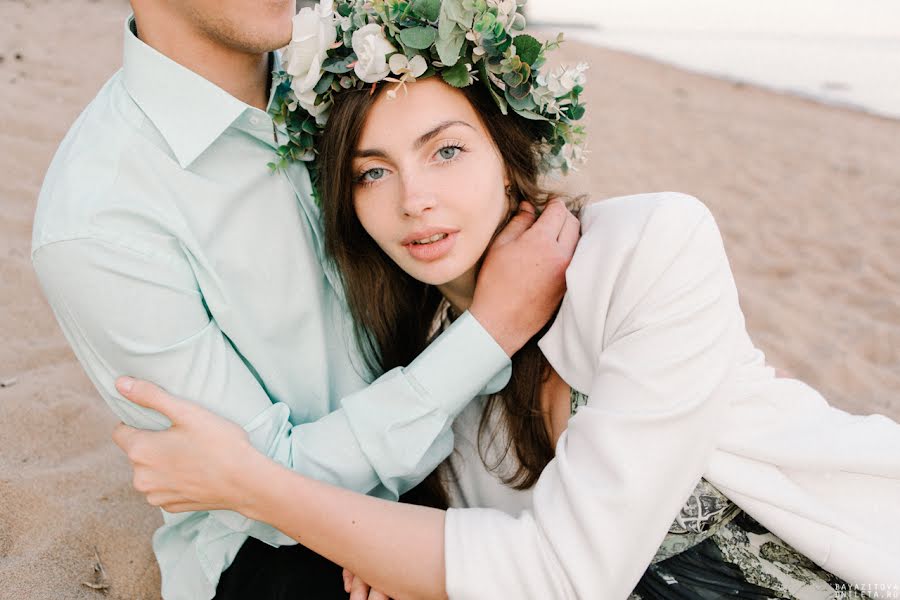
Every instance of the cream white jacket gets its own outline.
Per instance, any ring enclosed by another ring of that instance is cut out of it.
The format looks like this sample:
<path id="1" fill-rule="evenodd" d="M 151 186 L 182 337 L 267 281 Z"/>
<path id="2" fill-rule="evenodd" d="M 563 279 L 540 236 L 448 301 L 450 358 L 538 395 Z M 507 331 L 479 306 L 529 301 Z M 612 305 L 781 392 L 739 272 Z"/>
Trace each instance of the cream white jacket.
<path id="1" fill-rule="evenodd" d="M 569 385 L 590 396 L 558 441 L 555 456 L 530 494 L 507 492 L 484 469 L 467 467 L 460 483 L 464 503 L 492 508 L 450 509 L 445 528 L 447 590 L 451 600 L 515 598 L 601 600 L 626 598 L 650 562 L 674 518 L 702 476 L 767 528 L 824 568 L 852 583 L 868 586 L 900 584 L 900 425 L 883 416 L 854 416 L 829 406 L 818 392 L 798 380 L 776 378 L 748 337 L 733 278 L 716 223 L 706 206 L 692 196 L 667 192 L 614 198 L 591 205 L 582 215 L 582 237 L 567 274 L 568 290 L 553 326 L 539 344 L 551 364 Z M 460 428 L 473 440 L 480 402 L 460 418 Z M 479 460 L 471 448 L 460 455 L 472 462 Z"/>

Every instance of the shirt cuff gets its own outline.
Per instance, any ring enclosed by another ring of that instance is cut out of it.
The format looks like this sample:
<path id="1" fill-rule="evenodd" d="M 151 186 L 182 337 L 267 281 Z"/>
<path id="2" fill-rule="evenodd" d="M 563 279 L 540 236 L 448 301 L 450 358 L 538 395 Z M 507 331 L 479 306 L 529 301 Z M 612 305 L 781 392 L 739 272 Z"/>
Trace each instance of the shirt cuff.
<path id="1" fill-rule="evenodd" d="M 499 392 L 506 386 L 511 376 L 511 359 L 470 312 L 466 311 L 458 318 L 404 370 L 405 376 L 428 397 L 436 400 L 436 404 L 455 417 L 475 396 Z"/>

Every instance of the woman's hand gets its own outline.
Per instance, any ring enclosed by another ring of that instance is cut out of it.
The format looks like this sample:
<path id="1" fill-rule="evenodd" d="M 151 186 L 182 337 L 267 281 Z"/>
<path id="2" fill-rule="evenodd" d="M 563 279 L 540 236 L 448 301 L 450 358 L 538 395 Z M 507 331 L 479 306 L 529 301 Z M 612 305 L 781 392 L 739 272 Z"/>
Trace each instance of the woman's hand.
<path id="1" fill-rule="evenodd" d="M 136 490 L 145 495 L 149 503 L 170 512 L 224 509 L 239 510 L 242 493 L 241 476 L 251 467 L 244 466 L 248 458 L 253 458 L 257 451 L 250 445 L 247 433 L 239 426 L 192 403 L 173 397 L 152 383 L 124 377 L 116 381 L 117 390 L 131 402 L 157 411 L 169 418 L 173 425 L 165 431 L 146 431 L 119 424 L 113 432 L 113 440 L 127 454 L 134 470 L 133 485 Z"/>

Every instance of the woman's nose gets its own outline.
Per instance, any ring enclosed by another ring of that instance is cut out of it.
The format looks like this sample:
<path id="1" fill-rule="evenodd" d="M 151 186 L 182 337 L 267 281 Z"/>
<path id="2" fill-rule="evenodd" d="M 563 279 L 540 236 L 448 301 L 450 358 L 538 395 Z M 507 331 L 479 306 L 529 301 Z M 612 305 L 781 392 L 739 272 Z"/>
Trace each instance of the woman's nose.
<path id="1" fill-rule="evenodd" d="M 417 217 L 432 209 L 436 206 L 437 200 L 434 190 L 429 189 L 425 181 L 420 178 L 417 180 L 414 178 L 409 177 L 404 179 L 404 189 L 401 207 L 404 216 Z"/>

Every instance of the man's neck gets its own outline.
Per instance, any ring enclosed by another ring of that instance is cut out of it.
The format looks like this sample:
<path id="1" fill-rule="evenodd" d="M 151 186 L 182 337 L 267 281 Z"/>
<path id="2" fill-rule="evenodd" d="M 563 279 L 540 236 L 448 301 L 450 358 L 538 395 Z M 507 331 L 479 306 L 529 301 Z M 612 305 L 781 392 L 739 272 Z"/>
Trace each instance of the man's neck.
<path id="1" fill-rule="evenodd" d="M 166 19 L 163 14 L 149 13 L 136 18 L 139 39 L 169 58 L 206 79 L 238 99 L 261 110 L 266 110 L 268 104 L 269 70 L 269 53 L 253 54 L 230 48 L 195 29 L 190 25 L 178 19 Z"/>

